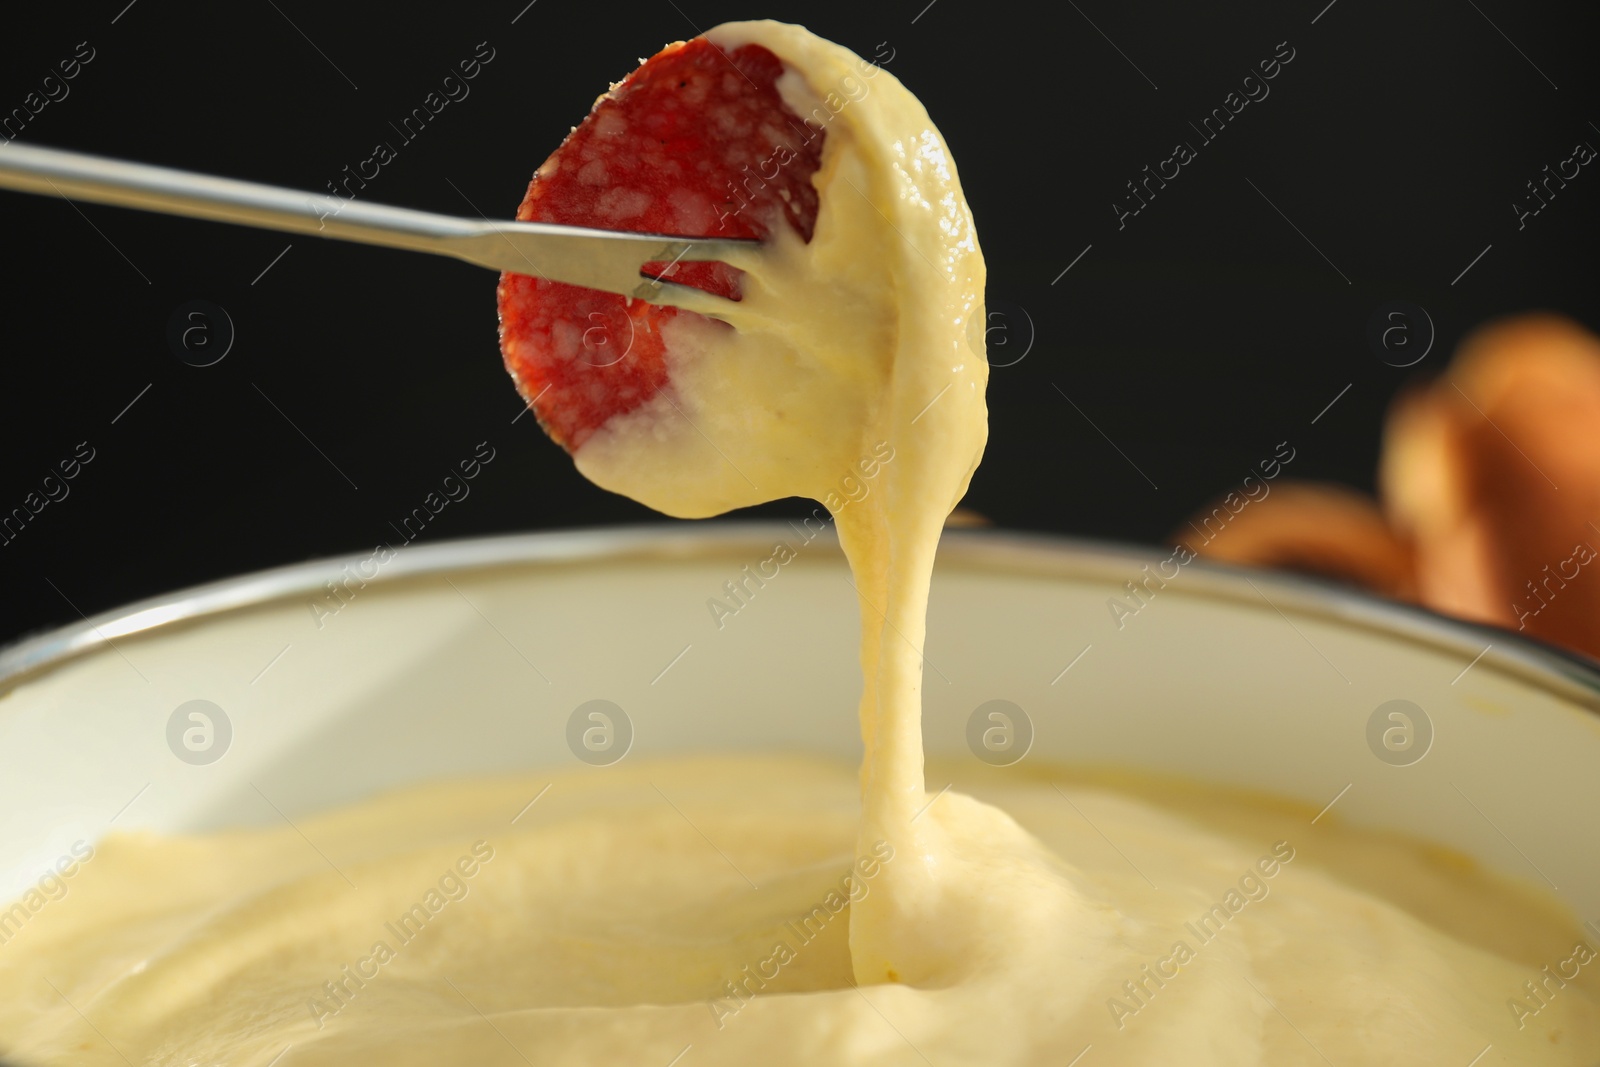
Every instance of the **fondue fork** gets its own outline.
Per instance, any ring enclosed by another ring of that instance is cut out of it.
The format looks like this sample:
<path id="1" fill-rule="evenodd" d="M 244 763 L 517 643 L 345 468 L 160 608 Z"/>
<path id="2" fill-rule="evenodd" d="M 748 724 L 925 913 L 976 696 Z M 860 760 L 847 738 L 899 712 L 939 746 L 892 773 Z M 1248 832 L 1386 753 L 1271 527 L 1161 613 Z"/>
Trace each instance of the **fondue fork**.
<path id="1" fill-rule="evenodd" d="M 668 275 L 678 262 L 720 261 L 748 271 L 758 262 L 760 241 L 634 233 L 543 223 L 465 218 L 296 191 L 267 185 L 14 142 L 0 143 L 0 188 L 296 233 L 449 256 L 494 270 L 525 274 L 715 316 L 731 302 L 699 289 L 673 283 L 641 270 L 646 263 L 666 264 L 660 273 Z"/>

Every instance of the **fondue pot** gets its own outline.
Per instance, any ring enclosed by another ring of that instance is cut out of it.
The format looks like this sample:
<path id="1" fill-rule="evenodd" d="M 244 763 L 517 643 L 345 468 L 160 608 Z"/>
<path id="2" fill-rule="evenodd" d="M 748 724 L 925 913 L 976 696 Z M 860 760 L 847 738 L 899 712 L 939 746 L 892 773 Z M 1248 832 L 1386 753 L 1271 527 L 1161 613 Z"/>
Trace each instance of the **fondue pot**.
<path id="1" fill-rule="evenodd" d="M 17 900 L 112 831 L 182 832 L 274 824 L 425 779 L 615 764 L 695 752 L 788 751 L 859 760 L 856 593 L 835 539 L 812 524 L 712 523 L 521 535 L 384 549 L 253 574 L 152 599 L 20 642 L 0 653 L 0 898 Z M 1529 640 L 1293 576 L 1189 562 L 1173 574 L 1162 551 L 1004 533 L 957 531 L 945 535 L 934 577 L 924 666 L 925 739 L 931 755 L 1024 769 L 1049 764 L 1109 766 L 1276 794 L 1306 806 L 1309 836 L 1323 820 L 1397 831 L 1450 847 L 1492 870 L 1557 894 L 1583 922 L 1600 922 L 1600 679 L 1596 665 Z M 12 922 L 36 922 L 71 898 L 67 892 Z"/>

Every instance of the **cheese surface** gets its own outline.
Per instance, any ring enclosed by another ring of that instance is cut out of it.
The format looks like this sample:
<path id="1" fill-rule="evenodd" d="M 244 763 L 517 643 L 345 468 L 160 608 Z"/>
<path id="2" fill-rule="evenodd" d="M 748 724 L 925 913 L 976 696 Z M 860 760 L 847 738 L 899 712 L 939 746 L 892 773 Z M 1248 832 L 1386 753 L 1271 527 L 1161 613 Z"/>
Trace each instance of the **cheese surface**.
<path id="1" fill-rule="evenodd" d="M 934 765 L 929 775 L 954 783 L 915 824 L 937 820 L 940 853 L 891 839 L 858 840 L 859 782 L 851 767 L 789 758 L 745 756 L 621 764 L 506 780 L 427 785 L 282 827 L 193 838 L 120 834 L 100 841 L 54 900 L 0 947 L 0 1055 L 26 1065 L 231 1065 L 293 1067 L 660 1063 L 741 1064 L 1065 1064 L 1092 1045 L 1080 1064 L 1464 1064 L 1492 1043 L 1481 1063 L 1592 1064 L 1600 1036 L 1591 943 L 1552 902 L 1481 874 L 1444 851 L 1344 828 L 1309 809 L 1172 784 L 1057 776 L 1024 763 L 1006 770 Z M 934 973 L 913 983 L 861 982 L 851 939 L 882 912 L 924 935 L 908 956 L 886 938 L 891 965 L 910 958 Z M 935 915 L 900 915 L 905 870 L 930 883 Z"/>

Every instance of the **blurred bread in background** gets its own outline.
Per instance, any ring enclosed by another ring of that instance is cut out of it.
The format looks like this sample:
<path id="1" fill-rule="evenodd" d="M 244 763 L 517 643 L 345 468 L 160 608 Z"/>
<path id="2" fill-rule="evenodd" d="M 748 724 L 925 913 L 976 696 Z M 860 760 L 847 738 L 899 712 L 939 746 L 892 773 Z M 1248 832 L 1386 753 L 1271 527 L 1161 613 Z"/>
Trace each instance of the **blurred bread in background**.
<path id="1" fill-rule="evenodd" d="M 1388 413 L 1378 476 L 1379 500 L 1339 486 L 1282 483 L 1262 502 L 1240 514 L 1222 535 L 1201 546 L 1184 536 L 1185 525 L 1174 536 L 1208 559 L 1290 570 L 1341 580 L 1464 619 L 1518 630 L 1600 658 L 1600 486 L 1600 340 L 1573 321 L 1550 314 L 1531 314 L 1489 323 L 1468 336 L 1441 377 L 1400 394 Z"/>

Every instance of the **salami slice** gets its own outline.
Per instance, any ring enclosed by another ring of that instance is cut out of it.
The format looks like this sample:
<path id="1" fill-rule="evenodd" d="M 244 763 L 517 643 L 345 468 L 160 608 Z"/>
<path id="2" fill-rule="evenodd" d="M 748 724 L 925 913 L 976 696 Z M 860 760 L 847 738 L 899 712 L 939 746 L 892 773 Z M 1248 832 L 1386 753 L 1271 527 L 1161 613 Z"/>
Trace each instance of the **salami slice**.
<path id="1" fill-rule="evenodd" d="M 759 44 L 724 51 L 703 37 L 667 46 L 599 99 L 588 116 L 535 173 L 516 217 L 523 220 L 689 236 L 766 238 L 776 226 L 789 226 L 809 242 L 817 218 L 818 198 L 812 179 L 820 163 L 824 134 L 786 106 L 778 88 L 785 64 Z M 668 382 L 667 348 L 660 328 L 675 315 L 693 313 L 524 274 L 505 273 L 498 288 L 501 345 L 506 367 L 549 436 L 571 453 L 605 423 L 650 401 Z M 739 297 L 741 272 L 721 263 L 683 263 L 670 268 L 672 280 L 734 299 Z"/>

